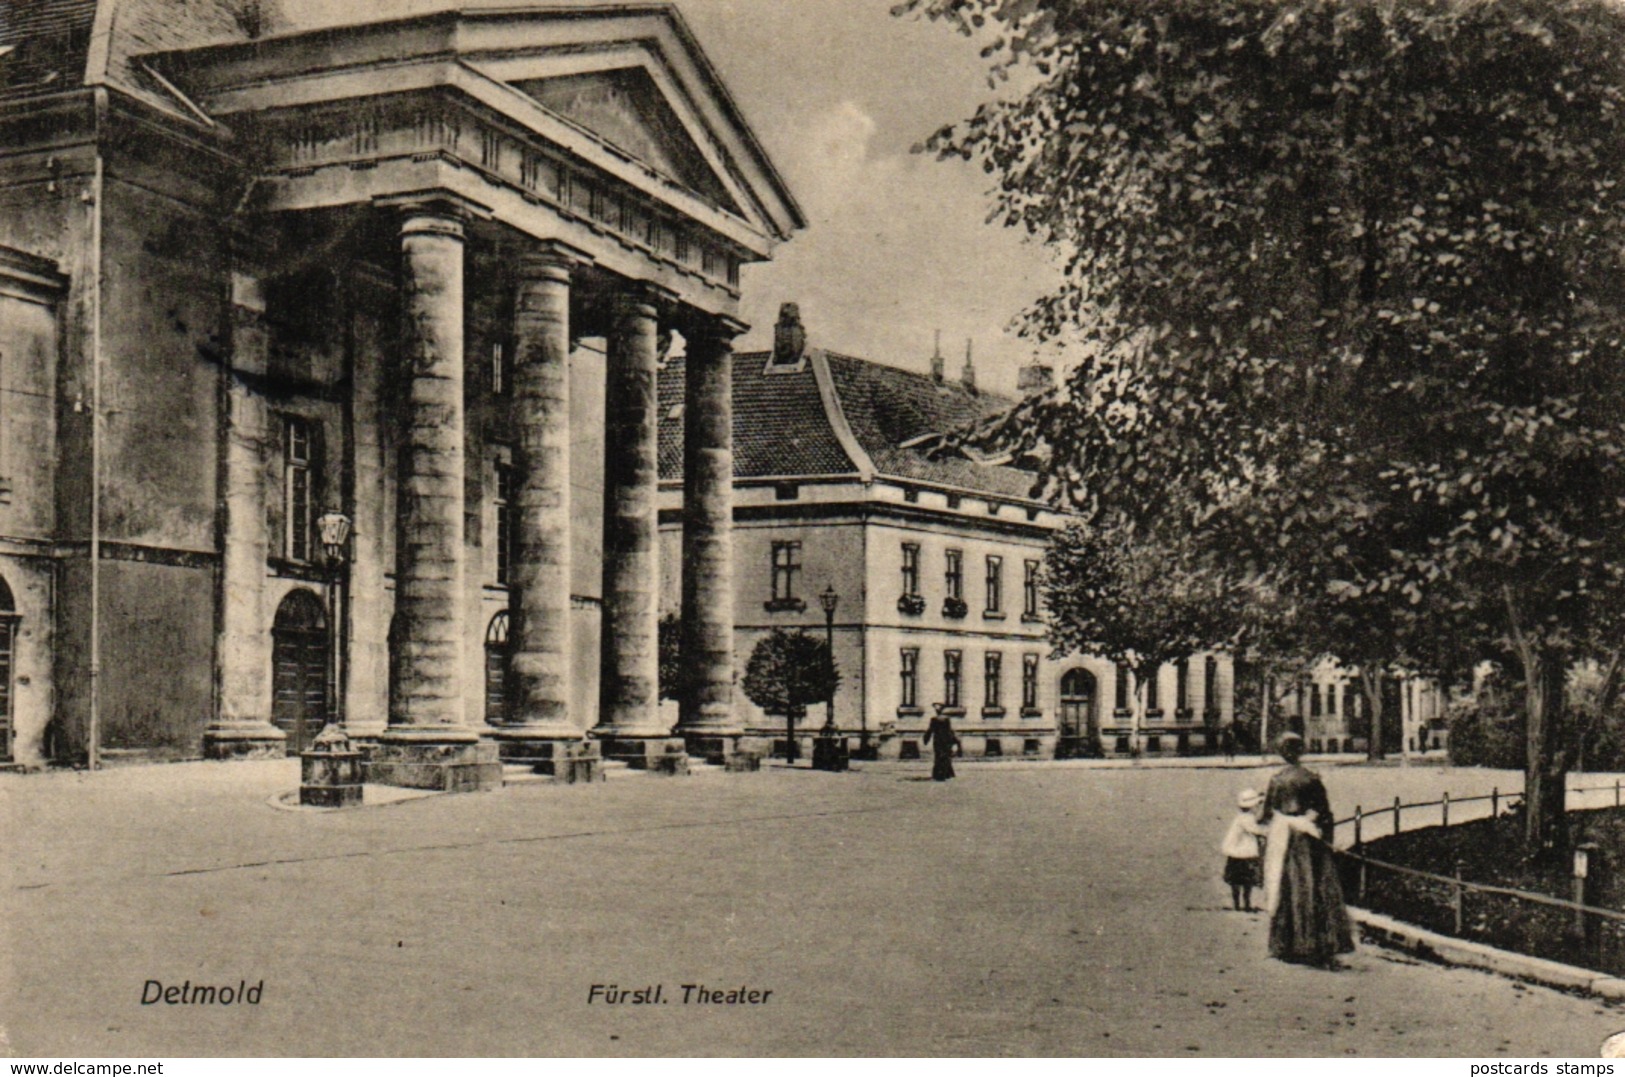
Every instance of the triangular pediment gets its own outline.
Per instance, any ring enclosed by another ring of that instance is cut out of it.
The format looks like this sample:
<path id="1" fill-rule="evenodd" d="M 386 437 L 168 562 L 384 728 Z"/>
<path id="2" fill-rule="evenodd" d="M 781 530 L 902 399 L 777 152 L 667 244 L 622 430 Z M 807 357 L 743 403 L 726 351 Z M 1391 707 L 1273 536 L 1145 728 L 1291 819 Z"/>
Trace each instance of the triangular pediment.
<path id="1" fill-rule="evenodd" d="M 517 81 L 513 87 L 549 110 L 655 170 L 669 176 L 711 202 L 736 214 L 740 211 L 652 77 L 640 67 Z"/>

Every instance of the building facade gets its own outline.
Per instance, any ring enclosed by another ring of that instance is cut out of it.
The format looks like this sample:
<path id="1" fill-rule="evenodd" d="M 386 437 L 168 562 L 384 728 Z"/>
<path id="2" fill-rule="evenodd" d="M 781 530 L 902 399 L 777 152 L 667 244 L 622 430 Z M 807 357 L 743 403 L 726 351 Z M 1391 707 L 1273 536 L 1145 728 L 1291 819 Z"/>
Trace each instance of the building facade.
<path id="1" fill-rule="evenodd" d="M 1367 753 L 1370 743 L 1373 710 L 1367 699 L 1359 672 L 1328 657 L 1319 660 L 1277 700 L 1278 712 L 1290 728 L 1302 735 L 1311 753 Z M 1437 679 L 1401 671 L 1384 675 L 1380 680 L 1383 701 L 1381 723 L 1382 748 L 1385 754 L 1410 754 L 1444 750 L 1448 745 L 1447 694 Z"/>
<path id="2" fill-rule="evenodd" d="M 1052 757 L 1101 748 L 1110 753 L 1205 751 L 1234 714 L 1229 656 L 1203 654 L 1163 669 L 1149 692 L 1146 723 L 1137 735 L 1131 724 L 1132 675 L 1097 657 L 1051 657 L 1038 578 L 1049 535 L 1065 518 L 1034 496 L 1035 476 L 999 461 L 974 458 L 944 445 L 945 436 L 1013 406 L 1014 400 L 978 388 L 969 354 L 958 376 L 949 376 L 939 350 L 927 375 L 811 347 L 795 304 L 784 306 L 772 352 L 737 356 L 733 373 L 736 661 L 741 672 L 755 644 L 776 627 L 830 635 L 841 680 L 834 703 L 834 725 L 854 747 L 867 741 L 886 757 L 917 757 L 928 718 L 940 704 L 952 718 L 969 754 Z M 666 365 L 661 378 L 662 564 L 677 565 L 684 540 L 680 504 L 686 470 L 682 445 L 695 408 L 684 396 L 684 360 Z M 735 700 L 748 731 L 784 742 L 785 717 L 765 714 L 740 693 Z M 661 607 L 674 613 L 682 607 L 682 580 L 664 576 Z M 1034 367 L 1023 373 L 1023 388 L 1041 388 L 1048 371 Z M 812 736 L 825 720 L 816 706 L 800 736 Z M 833 618 L 822 608 L 825 595 L 835 599 Z"/>
<path id="3" fill-rule="evenodd" d="M 0 20 L 0 760 L 228 756 L 296 751 L 332 716 L 372 744 L 373 780 L 475 787 L 491 782 L 497 754 L 544 761 L 591 729 L 608 753 L 638 760 L 670 737 L 656 700 L 658 361 L 672 331 L 688 341 L 683 390 L 698 408 L 727 409 L 741 265 L 762 260 L 804 223 L 799 209 L 676 10 L 668 4 L 498 6 L 391 20 L 386 4 L 352 10 L 365 24 L 316 27 L 289 22 L 274 3 L 245 0 L 3 0 Z M 681 731 L 694 742 L 734 735 L 731 427 L 691 423 L 682 450 L 703 461 L 676 510 L 691 534 L 680 612 L 707 698 Z M 489 641 L 505 655 L 498 708 L 488 696 Z M 324 549 L 338 515 L 351 524 L 347 540 Z"/>

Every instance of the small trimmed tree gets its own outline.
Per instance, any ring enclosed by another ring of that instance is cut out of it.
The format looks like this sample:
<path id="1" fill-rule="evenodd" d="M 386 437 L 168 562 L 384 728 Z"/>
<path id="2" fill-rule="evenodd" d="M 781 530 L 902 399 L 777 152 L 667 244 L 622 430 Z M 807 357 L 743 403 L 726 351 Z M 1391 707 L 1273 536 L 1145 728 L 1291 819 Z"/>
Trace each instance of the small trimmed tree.
<path id="1" fill-rule="evenodd" d="M 677 616 L 669 614 L 660 620 L 658 627 L 658 675 L 660 698 L 681 702 L 685 689 L 680 647 L 681 623 Z"/>
<path id="2" fill-rule="evenodd" d="M 797 723 L 805 717 L 809 705 L 829 701 L 840 682 L 840 674 L 825 642 L 801 631 L 775 628 L 755 645 L 740 684 L 747 698 L 769 715 L 784 716 L 787 724 L 787 759 L 793 761 L 797 756 L 794 731 Z"/>

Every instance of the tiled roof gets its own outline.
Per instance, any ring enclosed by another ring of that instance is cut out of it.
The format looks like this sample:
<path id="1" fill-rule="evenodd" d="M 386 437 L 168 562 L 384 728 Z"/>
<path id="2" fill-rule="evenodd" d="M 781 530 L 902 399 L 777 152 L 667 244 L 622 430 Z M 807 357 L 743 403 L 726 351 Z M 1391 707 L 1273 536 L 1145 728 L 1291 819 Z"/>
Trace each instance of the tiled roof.
<path id="1" fill-rule="evenodd" d="M 794 372 L 764 373 L 767 353 L 743 353 L 734 358 L 734 462 L 736 478 L 780 476 L 857 474 L 857 468 L 840 444 L 828 419 L 811 365 Z M 659 444 L 661 479 L 681 479 L 683 418 L 672 411 L 683 402 L 684 361 L 678 357 L 663 367 L 659 380 L 660 421 Z"/>
<path id="2" fill-rule="evenodd" d="M 65 89 L 82 83 L 97 4 L 95 0 L 0 0 L 0 49 L 10 45 L 10 51 L 0 58 L 0 94 L 23 94 Z"/>
<path id="3" fill-rule="evenodd" d="M 928 376 L 856 358 L 826 354 L 794 371 L 764 373 L 768 353 L 747 353 L 734 357 L 734 430 L 736 479 L 858 474 L 858 465 L 843 448 L 818 386 L 815 362 L 826 363 L 845 424 L 879 475 L 1017 499 L 1030 499 L 1035 476 L 1015 468 L 981 463 L 954 454 L 932 454 L 933 443 L 906 444 L 933 434 L 950 434 L 1011 407 L 1015 402 L 998 394 L 971 392 L 957 382 L 936 383 Z M 681 480 L 683 420 L 682 410 L 684 363 L 679 357 L 662 368 L 659 382 L 661 479 Z"/>
<path id="4" fill-rule="evenodd" d="M 999 394 L 971 391 L 955 380 L 935 381 L 929 376 L 878 363 L 832 354 L 827 361 L 850 429 L 883 475 L 1025 499 L 1031 495 L 1034 476 L 1016 469 L 979 463 L 961 456 L 931 454 L 929 444 L 904 448 L 904 444 L 922 436 L 951 434 L 1011 408 L 1016 402 Z"/>

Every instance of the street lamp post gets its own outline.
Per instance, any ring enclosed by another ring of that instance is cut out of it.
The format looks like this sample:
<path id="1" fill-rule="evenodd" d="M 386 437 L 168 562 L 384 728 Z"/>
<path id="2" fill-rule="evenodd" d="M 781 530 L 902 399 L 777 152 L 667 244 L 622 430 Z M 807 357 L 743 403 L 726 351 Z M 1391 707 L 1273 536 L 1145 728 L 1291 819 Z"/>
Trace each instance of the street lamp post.
<path id="1" fill-rule="evenodd" d="M 330 808 L 360 805 L 363 794 L 361 753 L 354 748 L 345 731 L 342 713 L 341 668 L 341 645 L 346 636 L 341 619 L 346 546 L 352 526 L 350 518 L 337 511 L 328 511 L 316 521 L 327 573 L 327 616 L 331 636 L 327 655 L 326 724 L 307 750 L 301 752 L 301 780 L 299 797 L 301 805 Z"/>
<path id="2" fill-rule="evenodd" d="M 826 701 L 826 719 L 815 743 L 814 768 L 826 770 L 845 770 L 845 761 L 834 717 L 835 690 L 833 644 L 833 625 L 839 597 L 831 584 L 819 596 L 820 603 L 825 613 L 826 621 L 826 650 L 828 694 Z"/>

